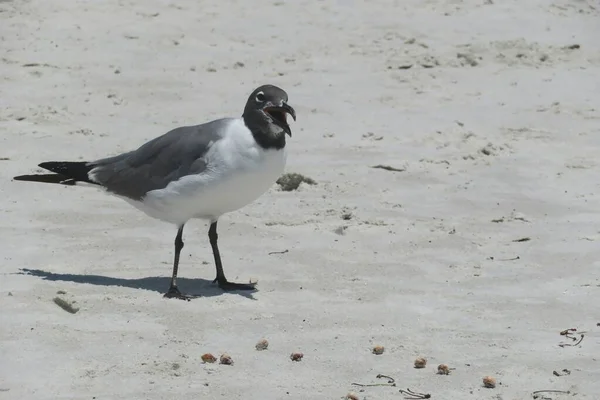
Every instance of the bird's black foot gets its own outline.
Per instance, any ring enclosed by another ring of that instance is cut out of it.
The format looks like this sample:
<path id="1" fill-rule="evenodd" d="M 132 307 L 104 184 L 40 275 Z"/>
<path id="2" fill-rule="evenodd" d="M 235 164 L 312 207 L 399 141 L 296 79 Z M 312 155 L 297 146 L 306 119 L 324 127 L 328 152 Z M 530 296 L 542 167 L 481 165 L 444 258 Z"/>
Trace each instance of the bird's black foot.
<path id="1" fill-rule="evenodd" d="M 182 294 L 176 286 L 171 286 L 168 291 L 168 292 L 164 294 L 163 298 L 172 298 L 189 301 L 196 296 Z"/>
<path id="2" fill-rule="evenodd" d="M 218 284 L 219 288 L 225 291 L 234 291 L 238 290 L 247 291 L 251 291 L 256 290 L 256 282 L 245 284 L 230 282 L 225 279 L 220 280 L 217 278 L 212 282 Z"/>

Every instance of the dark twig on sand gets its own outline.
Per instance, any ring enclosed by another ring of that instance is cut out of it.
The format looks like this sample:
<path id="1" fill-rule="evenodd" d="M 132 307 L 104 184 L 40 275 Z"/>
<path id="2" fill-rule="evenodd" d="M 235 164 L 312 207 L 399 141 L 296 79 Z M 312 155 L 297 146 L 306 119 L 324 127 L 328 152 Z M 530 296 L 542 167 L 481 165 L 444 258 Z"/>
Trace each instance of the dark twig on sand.
<path id="1" fill-rule="evenodd" d="M 532 395 L 534 399 L 542 398 L 543 399 L 549 399 L 549 398 L 542 395 L 542 393 L 555 393 L 564 394 L 568 394 L 572 393 L 570 391 L 556 390 L 539 390 L 533 392 Z"/>
<path id="2" fill-rule="evenodd" d="M 497 259 L 497 261 L 512 261 L 519 260 L 520 258 L 520 256 L 515 256 L 517 257 L 502 259 Z"/>
<path id="3" fill-rule="evenodd" d="M 371 166 L 371 168 L 378 169 L 383 169 L 388 171 L 397 172 L 402 172 L 406 171 L 406 168 L 398 168 L 387 165 L 383 165 L 379 164 L 380 165 Z"/>
<path id="4" fill-rule="evenodd" d="M 288 249 L 281 251 L 277 251 L 269 252 L 268 255 L 280 254 L 284 254 L 289 252 L 289 250 Z"/>
<path id="5" fill-rule="evenodd" d="M 553 375 L 558 376 L 556 377 L 561 376 L 570 375 L 571 373 L 571 371 L 567 369 L 564 369 L 560 372 L 556 371 L 553 371 Z"/>
<path id="6" fill-rule="evenodd" d="M 388 379 L 388 384 L 392 385 L 390 386 L 395 386 L 395 379 L 389 376 L 381 374 L 379 374 L 375 377 L 379 379 L 383 378 Z"/>
<path id="7" fill-rule="evenodd" d="M 74 307 L 72 304 L 65 300 L 59 297 L 55 297 L 53 300 L 55 304 L 56 304 L 61 308 L 66 311 L 73 314 L 77 313 L 79 310 L 79 308 Z"/>
<path id="8" fill-rule="evenodd" d="M 564 347 L 577 346 L 582 342 L 585 336 L 584 334 L 581 334 L 579 340 L 575 343 L 563 343 L 559 344 L 560 347 Z M 573 340 L 577 340 L 577 338 L 569 336 L 566 336 Z"/>
<path id="9" fill-rule="evenodd" d="M 388 382 L 386 383 L 364 384 L 358 383 L 351 383 L 351 385 L 363 387 L 385 386 L 396 386 L 395 381 L 395 379 L 389 376 L 381 374 L 379 374 L 375 377 L 379 379 L 384 378 L 388 380 Z"/>
<path id="10" fill-rule="evenodd" d="M 405 390 L 400 389 L 399 392 L 404 395 L 406 399 L 412 400 L 425 399 L 430 399 L 432 394 L 428 394 L 415 392 L 408 388 Z"/>
<path id="11" fill-rule="evenodd" d="M 567 337 L 571 334 L 575 333 L 578 330 L 575 328 L 569 328 L 560 332 L 560 335 L 564 336 L 568 336 Z"/>
<path id="12" fill-rule="evenodd" d="M 585 336 L 583 331 L 579 333 L 579 337 L 573 335 L 577 332 L 577 328 L 569 328 L 560 332 L 560 335 L 572 340 L 574 343 L 568 344 L 570 343 L 559 343 L 560 348 L 561 347 L 567 347 L 576 346 L 580 344 Z"/>

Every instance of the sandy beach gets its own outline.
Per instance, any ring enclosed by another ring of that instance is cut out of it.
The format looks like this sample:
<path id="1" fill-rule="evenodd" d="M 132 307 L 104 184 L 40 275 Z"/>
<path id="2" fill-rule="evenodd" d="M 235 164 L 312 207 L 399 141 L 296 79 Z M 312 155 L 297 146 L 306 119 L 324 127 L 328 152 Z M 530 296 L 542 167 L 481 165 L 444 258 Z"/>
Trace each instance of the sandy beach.
<path id="1" fill-rule="evenodd" d="M 114 1 L 0 0 L 0 213 L 0 399 L 343 399 L 351 391 L 361 400 L 403 399 L 400 388 L 431 395 L 432 400 L 522 400 L 536 397 L 540 400 L 600 399 L 600 5 L 592 0 L 260 1 Z M 288 147 L 287 172 L 300 173 L 317 181 L 288 192 L 275 185 L 255 203 L 219 219 L 219 242 L 227 276 L 238 281 L 258 280 L 256 293 L 224 293 L 213 285 L 214 265 L 205 222 L 193 221 L 186 226 L 179 279 L 182 290 L 203 295 L 189 302 L 162 298 L 171 274 L 175 227 L 147 217 L 123 201 L 92 188 L 13 182 L 12 176 L 36 172 L 41 161 L 97 159 L 133 149 L 173 128 L 241 114 L 248 94 L 266 82 L 285 88 L 298 115 Z M 234 365 L 202 363 L 203 353 L 230 354 Z M 378 374 L 394 377 L 396 386 L 353 386 L 386 382 Z M 69 313 L 52 301 L 58 296 L 79 311 Z M 269 340 L 269 349 L 258 352 L 254 346 L 262 338 Z M 483 376 L 495 377 L 496 388 L 483 387 Z M 439 363 L 451 367 L 449 376 L 436 374 Z M 426 368 L 413 368 L 416 357 L 427 358 Z M 289 360 L 295 350 L 305 355 L 299 363 Z M 371 353 L 376 344 L 386 347 L 382 355 Z"/>

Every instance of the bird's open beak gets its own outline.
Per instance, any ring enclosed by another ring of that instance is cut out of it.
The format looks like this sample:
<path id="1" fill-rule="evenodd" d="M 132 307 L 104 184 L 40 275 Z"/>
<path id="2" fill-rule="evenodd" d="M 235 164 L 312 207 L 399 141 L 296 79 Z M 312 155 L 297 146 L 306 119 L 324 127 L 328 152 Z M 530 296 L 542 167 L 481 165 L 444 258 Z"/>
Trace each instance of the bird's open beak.
<path id="1" fill-rule="evenodd" d="M 287 112 L 296 122 L 296 114 L 294 109 L 289 105 L 285 102 L 282 102 L 281 108 Z"/>
<path id="2" fill-rule="evenodd" d="M 286 115 L 289 114 L 296 122 L 296 114 L 294 109 L 289 105 L 286 102 L 282 101 L 280 105 L 270 105 L 264 108 L 264 112 L 268 114 L 272 117 L 273 121 L 279 126 L 291 137 L 291 130 L 288 124 Z"/>

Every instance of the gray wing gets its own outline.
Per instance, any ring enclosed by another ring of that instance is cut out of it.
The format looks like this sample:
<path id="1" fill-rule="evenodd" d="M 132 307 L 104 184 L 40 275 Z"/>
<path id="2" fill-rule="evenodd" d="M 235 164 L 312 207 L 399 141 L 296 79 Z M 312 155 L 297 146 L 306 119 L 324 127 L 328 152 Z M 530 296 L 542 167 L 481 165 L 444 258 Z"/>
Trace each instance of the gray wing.
<path id="1" fill-rule="evenodd" d="M 207 163 L 205 157 L 206 153 L 214 143 L 222 138 L 230 119 L 223 119 L 196 126 L 180 127 L 172 130 L 165 134 L 146 143 L 136 150 L 116 156 L 91 162 L 89 166 L 94 168 L 89 172 L 90 179 L 102 185 L 110 192 L 136 200 L 141 200 L 148 191 L 165 188 L 170 182 L 175 181 L 184 176 L 203 172 L 206 168 Z"/>

